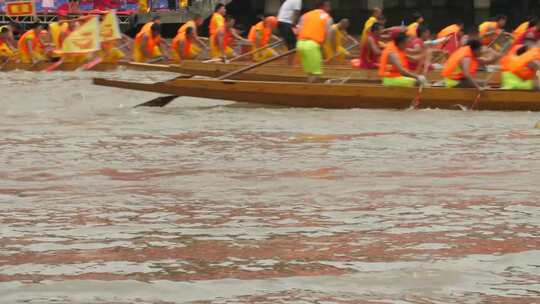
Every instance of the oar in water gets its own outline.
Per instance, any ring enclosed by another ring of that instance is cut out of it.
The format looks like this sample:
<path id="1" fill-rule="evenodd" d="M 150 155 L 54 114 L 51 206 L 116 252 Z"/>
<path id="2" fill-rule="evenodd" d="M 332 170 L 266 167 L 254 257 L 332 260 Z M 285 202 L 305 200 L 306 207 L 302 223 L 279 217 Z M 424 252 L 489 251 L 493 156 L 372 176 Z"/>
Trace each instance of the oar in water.
<path id="1" fill-rule="evenodd" d="M 421 97 L 425 84 L 426 83 L 421 83 L 416 97 L 415 98 L 412 102 L 410 107 L 414 109 L 416 109 L 420 106 Z M 431 64 L 432 53 L 428 50 L 424 64 L 422 74 L 425 78 L 429 70 L 429 67 Z"/>
<path id="2" fill-rule="evenodd" d="M 89 70 L 96 66 L 98 64 L 102 62 L 104 60 L 99 56 L 97 56 L 97 57 L 82 66 L 82 70 Z"/>
<path id="3" fill-rule="evenodd" d="M 251 51 L 240 55 L 228 60 L 228 62 L 232 62 L 260 52 L 269 48 L 277 47 L 278 46 L 284 42 L 283 40 L 279 40 L 271 44 L 268 44 L 262 47 Z"/>
<path id="4" fill-rule="evenodd" d="M 64 58 L 62 57 L 61 59 L 47 67 L 48 68 L 43 69 L 44 72 L 51 72 L 55 70 L 61 66 L 64 62 Z"/>
<path id="5" fill-rule="evenodd" d="M 284 53 L 273 57 L 264 61 L 259 62 L 251 65 L 232 72 L 228 73 L 216 78 L 216 80 L 224 80 L 253 69 L 269 63 L 292 54 L 296 52 L 296 48 L 288 51 Z M 178 97 L 180 97 L 176 95 L 165 96 L 156 98 L 147 102 L 138 105 L 135 107 L 164 107 Z"/>

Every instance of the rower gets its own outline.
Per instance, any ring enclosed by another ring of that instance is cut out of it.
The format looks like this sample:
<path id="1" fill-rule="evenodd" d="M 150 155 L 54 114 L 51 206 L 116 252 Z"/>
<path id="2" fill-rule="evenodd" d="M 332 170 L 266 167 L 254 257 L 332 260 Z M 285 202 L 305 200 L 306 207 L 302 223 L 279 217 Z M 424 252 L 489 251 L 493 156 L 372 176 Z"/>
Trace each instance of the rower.
<path id="1" fill-rule="evenodd" d="M 278 40 L 279 38 L 273 35 L 272 32 L 278 25 L 278 19 L 273 16 L 269 16 L 262 21 L 251 27 L 249 32 L 248 39 L 252 45 L 252 51 L 255 51 L 261 48 L 267 47 L 268 48 L 263 49 L 256 52 L 252 55 L 254 61 L 262 61 L 268 59 L 277 55 L 276 51 L 268 46 L 270 39 Z"/>
<path id="2" fill-rule="evenodd" d="M 10 33 L 9 28 L 6 26 L 0 28 L 0 62 L 4 62 L 8 60 L 14 56 L 14 52 L 8 41 L 9 41 L 9 37 Z"/>
<path id="3" fill-rule="evenodd" d="M 215 8 L 210 20 L 209 27 L 210 50 L 213 58 L 215 54 L 219 54 L 219 48 L 217 42 L 217 35 L 219 30 L 225 26 L 226 7 L 223 3 L 218 3 Z"/>
<path id="4" fill-rule="evenodd" d="M 161 19 L 159 15 L 156 15 L 152 17 L 152 21 L 145 23 L 139 32 L 150 32 L 153 24 L 161 24 Z"/>
<path id="5" fill-rule="evenodd" d="M 211 58 L 222 58 L 225 63 L 227 61 L 227 57 L 232 57 L 236 55 L 231 47 L 232 42 L 236 39 L 240 41 L 249 42 L 249 41 L 241 37 L 236 31 L 234 27 L 236 20 L 231 16 L 227 16 L 225 20 L 225 25 L 218 29 L 216 34 L 210 44 L 215 46 L 211 50 Z"/>
<path id="6" fill-rule="evenodd" d="M 17 43 L 14 38 L 14 35 L 12 26 L 11 24 L 9 25 L 0 26 L 0 31 L 7 31 L 3 36 L 4 42 L 13 50 L 17 49 L 16 48 Z"/>
<path id="7" fill-rule="evenodd" d="M 336 61 L 342 63 L 346 57 L 350 55 L 349 51 L 344 47 L 344 37 L 346 37 L 353 42 L 355 40 L 348 34 L 347 30 L 350 24 L 349 19 L 342 19 L 331 27 L 331 34 L 329 35 L 332 39 L 327 39 L 324 45 L 325 58 L 330 59 L 336 59 Z"/>
<path id="8" fill-rule="evenodd" d="M 487 46 L 491 45 L 504 31 L 505 26 L 507 21 L 507 16 L 503 15 L 500 15 L 496 17 L 495 16 L 494 21 L 487 21 L 480 24 L 479 29 L 480 40 L 482 45 Z"/>
<path id="9" fill-rule="evenodd" d="M 536 19 L 529 21 L 530 27 L 514 41 L 514 45 L 524 44 L 524 43 L 526 39 L 539 40 L 540 38 L 540 21 L 539 23 Z"/>
<path id="10" fill-rule="evenodd" d="M 379 44 L 381 37 L 383 26 L 378 23 L 374 23 L 371 27 L 370 33 L 367 37 L 366 42 L 361 48 L 360 53 L 360 57 L 359 68 L 364 69 L 377 69 L 379 66 L 379 60 L 382 51 Z"/>
<path id="11" fill-rule="evenodd" d="M 512 37 L 516 40 L 523 34 L 531 27 L 536 25 L 537 21 L 538 21 L 536 17 L 530 16 L 526 18 L 526 20 L 517 27 L 512 33 Z"/>
<path id="12" fill-rule="evenodd" d="M 424 18 L 421 13 L 417 12 L 413 13 L 413 18 L 414 22 L 407 26 L 407 35 L 412 38 L 417 37 L 417 30 L 420 25 L 424 23 Z"/>
<path id="13" fill-rule="evenodd" d="M 382 9 L 378 7 L 375 7 L 372 12 L 372 14 L 370 18 L 365 22 L 362 33 L 360 41 L 360 47 L 361 49 L 366 42 L 370 33 L 371 33 L 371 27 L 376 23 L 382 24 L 384 28 L 384 25 L 380 19 L 382 17 L 383 13 Z"/>
<path id="14" fill-rule="evenodd" d="M 192 19 L 180 27 L 175 38 L 174 38 L 172 42 L 173 56 L 176 60 L 185 59 L 193 59 L 197 57 L 201 54 L 201 49 L 203 48 L 207 49 L 207 47 L 198 35 L 197 30 L 199 26 L 204 22 L 203 18 L 199 15 L 195 15 Z"/>
<path id="15" fill-rule="evenodd" d="M 432 55 L 437 52 L 441 53 L 445 52 L 437 48 L 447 41 L 450 37 L 449 36 L 441 38 L 434 40 L 430 40 L 431 33 L 428 27 L 422 24 L 417 28 L 417 33 L 416 37 L 411 39 L 410 43 L 407 49 L 407 53 L 410 60 L 409 64 L 411 71 L 420 70 L 425 68 L 424 62 L 429 61 Z"/>
<path id="16" fill-rule="evenodd" d="M 426 82 L 426 78 L 422 75 L 416 75 L 410 71 L 406 51 L 409 40 L 408 36 L 404 33 L 400 33 L 395 37 L 393 41 L 388 43 L 381 56 L 379 70 L 379 76 L 382 77 L 382 82 L 384 86 L 397 87 L 413 87 L 416 85 L 422 85 Z"/>
<path id="17" fill-rule="evenodd" d="M 135 62 L 154 62 L 159 61 L 164 59 L 160 46 L 160 40 L 161 26 L 155 22 L 151 27 L 150 32 L 146 32 L 142 31 L 136 36 L 134 43 L 133 54 L 133 58 Z"/>
<path id="18" fill-rule="evenodd" d="M 299 32 L 297 46 L 297 50 L 301 58 L 302 65 L 304 70 L 308 75 L 308 82 L 316 82 L 322 73 L 322 51 L 321 49 L 326 39 L 329 39 L 330 29 L 333 23 L 333 19 L 329 14 L 331 7 L 330 1 L 319 1 L 315 9 L 308 12 L 301 17 L 299 24 Z"/>
<path id="19" fill-rule="evenodd" d="M 502 77 L 502 89 L 511 90 L 530 90 L 539 88 L 538 81 L 535 81 L 536 77 L 536 73 L 540 70 L 540 56 L 539 49 L 534 47 L 534 41 L 529 39 L 528 38 L 524 45 L 515 46 L 509 54 L 504 58 L 502 66 L 503 70 Z"/>
<path id="20" fill-rule="evenodd" d="M 446 62 L 441 75 L 445 78 L 445 84 L 447 88 L 475 88 L 479 90 L 483 90 L 483 87 L 474 78 L 480 65 L 485 65 L 497 61 L 500 57 L 500 55 L 493 56 L 492 58 L 481 58 L 482 52 L 482 46 L 480 41 L 474 39 L 469 41 L 466 45 L 460 48 L 453 53 Z"/>
<path id="21" fill-rule="evenodd" d="M 32 28 L 26 32 L 19 38 L 18 43 L 19 52 L 20 59 L 22 63 L 30 63 L 34 64 L 45 61 L 44 45 L 40 38 L 40 34 L 43 29 L 43 27 L 39 22 L 35 22 L 32 26 Z"/>
<path id="22" fill-rule="evenodd" d="M 437 34 L 437 38 L 443 38 L 447 37 L 451 35 L 455 35 L 459 40 L 463 34 L 464 27 L 464 23 L 462 22 L 458 22 L 448 26 L 443 29 Z"/>

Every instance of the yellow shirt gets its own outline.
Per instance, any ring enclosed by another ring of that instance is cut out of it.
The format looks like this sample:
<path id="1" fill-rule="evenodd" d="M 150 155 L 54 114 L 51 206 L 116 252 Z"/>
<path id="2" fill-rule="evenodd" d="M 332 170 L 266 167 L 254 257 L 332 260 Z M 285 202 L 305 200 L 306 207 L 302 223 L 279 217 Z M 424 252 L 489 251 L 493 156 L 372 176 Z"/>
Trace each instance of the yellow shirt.
<path id="1" fill-rule="evenodd" d="M 371 28 L 377 21 L 377 18 L 372 16 L 366 21 L 364 27 L 361 38 L 360 44 L 361 48 L 365 43 L 367 40 L 368 35 Z"/>

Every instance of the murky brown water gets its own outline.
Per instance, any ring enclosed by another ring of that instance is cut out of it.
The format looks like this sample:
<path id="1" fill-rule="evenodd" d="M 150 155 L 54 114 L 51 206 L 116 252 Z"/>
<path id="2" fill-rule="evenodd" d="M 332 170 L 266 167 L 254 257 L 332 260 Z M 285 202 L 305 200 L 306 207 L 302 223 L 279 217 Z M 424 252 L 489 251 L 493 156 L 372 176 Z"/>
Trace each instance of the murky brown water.
<path id="1" fill-rule="evenodd" d="M 171 74 L 123 72 L 111 74 L 73 73 L 38 74 L 21 72 L 1 74 L 0 163 L 0 303 L 412 303 L 540 303 L 540 131 L 532 128 L 540 119 L 540 113 L 510 113 L 439 111 L 343 111 L 261 108 L 213 101 L 182 98 L 163 110 L 131 107 L 156 95 L 91 86 L 89 78 L 98 75 L 150 81 L 172 78 Z"/>

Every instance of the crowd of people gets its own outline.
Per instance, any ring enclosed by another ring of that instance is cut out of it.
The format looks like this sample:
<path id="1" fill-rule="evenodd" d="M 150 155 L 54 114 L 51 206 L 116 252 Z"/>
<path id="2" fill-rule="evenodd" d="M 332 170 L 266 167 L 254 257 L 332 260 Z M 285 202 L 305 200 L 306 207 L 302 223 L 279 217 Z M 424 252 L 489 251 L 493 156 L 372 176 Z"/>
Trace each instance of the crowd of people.
<path id="1" fill-rule="evenodd" d="M 507 16 L 499 16 L 480 24 L 475 31 L 465 32 L 463 22 L 451 23 L 433 36 L 421 13 L 415 13 L 410 24 L 388 27 L 382 9 L 375 7 L 370 18 L 365 22 L 361 36 L 357 39 L 347 33 L 350 23 L 347 18 L 335 23 L 331 15 L 331 1 L 321 1 L 312 9 L 301 15 L 302 0 L 285 0 L 277 16 L 268 16 L 251 27 L 246 38 L 242 37 L 235 28 L 235 19 L 227 14 L 225 5 L 218 4 L 209 20 L 209 38 L 199 37 L 198 32 L 204 20 L 197 14 L 180 28 L 170 44 L 161 39 L 161 22 L 158 16 L 143 26 L 134 39 L 132 49 L 132 61 L 149 63 L 171 59 L 178 60 L 211 58 L 226 61 L 236 55 L 232 47 L 235 42 L 251 46 L 250 54 L 254 61 L 263 61 L 278 55 L 277 46 L 281 44 L 290 50 L 295 49 L 302 66 L 310 82 L 315 82 L 323 73 L 323 64 L 332 61 L 348 64 L 348 59 L 355 68 L 377 70 L 384 86 L 412 87 L 426 84 L 426 74 L 439 64 L 442 69 L 441 74 L 447 87 L 474 88 L 482 90 L 485 84 L 475 78 L 478 70 L 490 64 L 499 64 L 502 71 L 502 87 L 506 89 L 534 89 L 540 87 L 536 76 L 540 68 L 540 24 L 536 18 L 531 17 L 510 33 L 505 31 Z M 20 62 L 35 63 L 55 56 L 54 50 L 61 49 L 63 39 L 79 26 L 77 21 L 67 21 L 49 26 L 50 43 L 53 51 L 48 53 L 41 39 L 47 33 L 40 24 L 35 24 L 34 28 L 25 33 L 16 42 L 8 27 L 0 28 L 0 60 L 8 60 L 18 51 Z M 112 41 L 103 46 L 99 54 L 105 62 L 115 62 L 126 56 Z M 78 62 L 89 59 L 84 56 L 67 56 L 66 59 Z M 356 47 L 358 51 L 357 58 L 349 58 Z M 288 58 L 289 64 L 295 64 L 295 55 Z"/>

